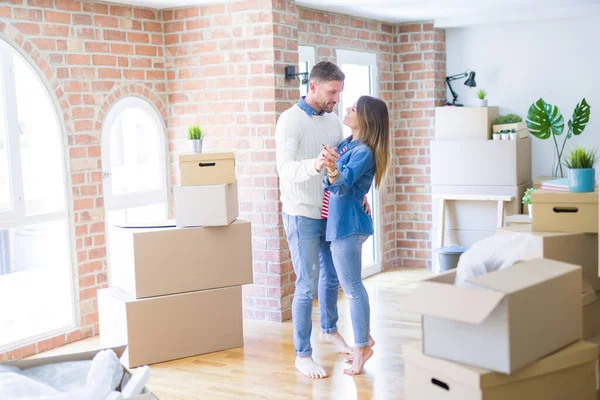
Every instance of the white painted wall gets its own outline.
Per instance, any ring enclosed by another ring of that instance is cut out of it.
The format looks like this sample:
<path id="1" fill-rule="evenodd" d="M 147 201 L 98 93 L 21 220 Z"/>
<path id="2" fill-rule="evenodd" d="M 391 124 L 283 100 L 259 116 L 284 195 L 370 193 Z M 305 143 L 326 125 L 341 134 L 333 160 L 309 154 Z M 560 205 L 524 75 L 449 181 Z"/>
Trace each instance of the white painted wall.
<path id="1" fill-rule="evenodd" d="M 581 136 L 574 137 L 567 142 L 567 148 L 577 145 L 600 148 L 600 15 L 571 19 L 497 24 L 447 29 L 447 75 L 453 75 L 469 69 L 476 71 L 477 88 L 484 88 L 488 93 L 489 105 L 499 106 L 501 114 L 512 112 L 520 115 L 525 119 L 530 105 L 541 97 L 546 101 L 559 107 L 565 119 L 565 134 L 567 121 L 571 118 L 575 106 L 584 96 L 591 107 L 590 122 Z M 554 158 L 554 144 L 552 138 L 545 140 L 533 139 L 533 177 L 551 175 Z M 458 102 L 467 105 L 473 105 L 477 90 L 466 88 L 462 79 L 451 83 L 459 96 Z M 600 174 L 600 166 L 596 165 L 597 175 Z"/>

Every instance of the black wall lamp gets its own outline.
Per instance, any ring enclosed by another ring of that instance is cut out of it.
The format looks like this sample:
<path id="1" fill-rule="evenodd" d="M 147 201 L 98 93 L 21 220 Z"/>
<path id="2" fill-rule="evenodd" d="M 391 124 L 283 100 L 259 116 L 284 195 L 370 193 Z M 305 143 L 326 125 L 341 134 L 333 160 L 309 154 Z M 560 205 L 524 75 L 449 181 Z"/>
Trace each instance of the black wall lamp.
<path id="1" fill-rule="evenodd" d="M 285 67 L 285 79 L 288 80 L 297 78 L 301 81 L 301 85 L 305 85 L 308 83 L 309 73 L 307 72 L 296 72 L 296 68 L 294 65 L 290 65 Z"/>
<path id="2" fill-rule="evenodd" d="M 452 88 L 450 82 L 455 80 L 462 79 L 468 76 L 468 79 L 463 83 L 469 87 L 476 87 L 475 77 L 476 73 L 473 71 L 468 70 L 462 73 L 446 77 L 446 81 L 453 97 L 452 103 L 447 101 L 446 105 L 463 106 L 462 104 L 458 104 L 456 103 L 458 95 Z"/>

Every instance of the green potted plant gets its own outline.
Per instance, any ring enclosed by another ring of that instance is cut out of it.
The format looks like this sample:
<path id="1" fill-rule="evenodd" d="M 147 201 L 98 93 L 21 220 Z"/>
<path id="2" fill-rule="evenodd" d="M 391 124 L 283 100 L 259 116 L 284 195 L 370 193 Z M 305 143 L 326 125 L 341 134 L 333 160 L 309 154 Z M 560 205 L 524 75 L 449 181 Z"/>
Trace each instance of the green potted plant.
<path id="1" fill-rule="evenodd" d="M 503 130 L 507 130 L 511 131 L 514 129 L 517 134 L 516 137 L 527 137 L 527 129 L 526 125 L 522 120 L 522 119 L 519 115 L 512 113 L 508 113 L 510 114 L 501 115 L 494 119 L 492 123 L 492 132 L 500 132 Z"/>
<path id="2" fill-rule="evenodd" d="M 492 135 L 492 139 L 495 140 L 500 140 L 501 138 L 501 133 L 499 132 L 493 132 Z"/>
<path id="3" fill-rule="evenodd" d="M 591 150 L 586 150 L 580 147 L 577 147 L 571 151 L 565 165 L 568 169 L 569 189 L 570 192 L 576 192 L 580 193 L 585 192 L 594 192 L 595 188 L 595 165 L 597 161 L 597 153 L 595 149 Z"/>
<path id="4" fill-rule="evenodd" d="M 535 191 L 537 189 L 532 188 L 528 188 L 525 192 L 522 198 L 522 204 L 528 206 L 528 213 L 530 217 L 531 218 L 532 218 L 533 212 L 533 206 L 531 203 L 531 193 Z"/>
<path id="5" fill-rule="evenodd" d="M 509 136 L 510 130 L 506 129 L 505 129 L 501 131 L 500 130 L 502 140 L 509 140 Z"/>
<path id="6" fill-rule="evenodd" d="M 552 137 L 554 141 L 557 159 L 556 165 L 553 169 L 553 176 L 565 177 L 562 166 L 562 157 L 566 142 L 574 135 L 579 135 L 582 133 L 589 122 L 590 112 L 590 107 L 584 98 L 577 104 L 573 112 L 572 119 L 567 122 L 568 131 L 559 149 L 559 144 L 556 136 L 562 135 L 565 126 L 563 117 L 557 106 L 547 103 L 541 98 L 530 106 L 526 123 L 530 133 L 537 138 L 545 140 Z"/>
<path id="7" fill-rule="evenodd" d="M 479 89 L 477 93 L 477 97 L 476 102 L 477 106 L 482 107 L 486 107 L 488 104 L 488 100 L 486 99 L 485 98 L 487 94 L 487 92 L 483 89 Z"/>
<path id="8" fill-rule="evenodd" d="M 203 137 L 205 136 L 205 132 L 197 125 L 193 125 L 188 127 L 187 133 L 190 150 L 195 153 L 202 153 L 202 145 Z"/>
<path id="9" fill-rule="evenodd" d="M 517 138 L 517 130 L 514 128 L 509 130 L 509 139 L 512 140 L 516 140 Z"/>

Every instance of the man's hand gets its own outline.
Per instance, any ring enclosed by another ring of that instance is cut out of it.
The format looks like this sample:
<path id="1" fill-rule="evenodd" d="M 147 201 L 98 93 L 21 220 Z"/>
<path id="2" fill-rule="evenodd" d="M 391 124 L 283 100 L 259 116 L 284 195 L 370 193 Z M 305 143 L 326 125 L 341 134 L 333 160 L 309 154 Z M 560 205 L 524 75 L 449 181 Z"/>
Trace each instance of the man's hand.
<path id="1" fill-rule="evenodd" d="M 366 195 L 364 197 L 363 195 L 363 200 L 362 205 L 364 209 L 368 216 L 371 216 L 371 208 L 369 203 L 368 203 Z"/>
<path id="2" fill-rule="evenodd" d="M 323 149 L 315 160 L 314 167 L 316 171 L 321 172 L 322 168 L 323 169 L 325 162 L 325 154 L 327 153 L 325 149 Z"/>
<path id="3" fill-rule="evenodd" d="M 340 156 L 337 152 L 337 147 L 331 148 L 329 146 L 325 146 L 324 148 L 325 152 L 324 157 L 325 155 L 324 165 L 327 169 L 330 173 L 331 172 L 336 169 L 336 162 L 340 157 Z"/>

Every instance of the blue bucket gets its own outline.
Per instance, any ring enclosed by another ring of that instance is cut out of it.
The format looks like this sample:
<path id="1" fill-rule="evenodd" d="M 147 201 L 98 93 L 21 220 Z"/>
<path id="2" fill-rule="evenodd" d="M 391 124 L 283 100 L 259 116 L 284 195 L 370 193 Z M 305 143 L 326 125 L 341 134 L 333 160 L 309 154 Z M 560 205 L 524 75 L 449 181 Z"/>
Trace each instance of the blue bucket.
<path id="1" fill-rule="evenodd" d="M 467 247 L 458 245 L 451 245 L 449 246 L 445 246 L 437 249 L 439 259 L 440 271 L 448 271 L 457 267 L 460 256 L 467 250 Z"/>

